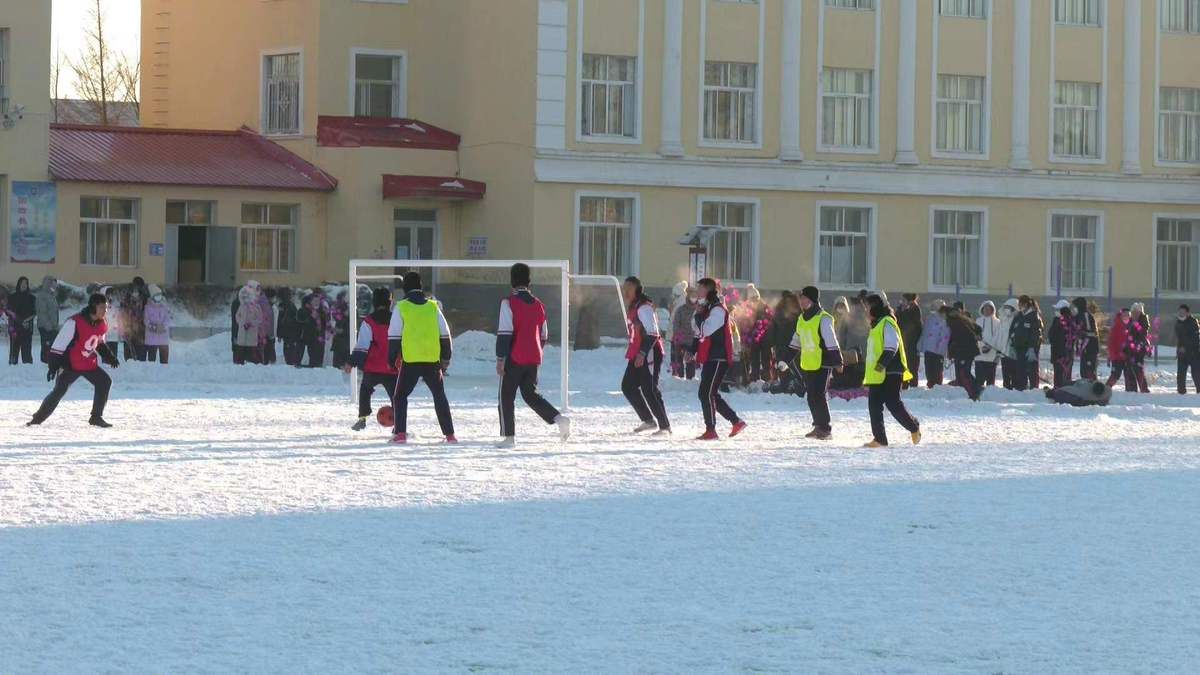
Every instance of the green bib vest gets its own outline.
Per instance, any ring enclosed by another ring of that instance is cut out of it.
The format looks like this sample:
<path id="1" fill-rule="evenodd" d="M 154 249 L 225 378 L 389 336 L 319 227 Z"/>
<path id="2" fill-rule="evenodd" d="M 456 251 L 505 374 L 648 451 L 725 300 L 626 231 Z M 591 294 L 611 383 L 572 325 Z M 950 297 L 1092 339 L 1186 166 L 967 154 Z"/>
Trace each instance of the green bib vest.
<path id="1" fill-rule="evenodd" d="M 436 301 L 430 300 L 423 304 L 418 304 L 402 299 L 397 305 L 397 311 L 402 315 L 403 327 L 401 339 L 402 356 L 404 363 L 439 363 L 441 354 L 438 314 L 438 305 Z"/>
<path id="2" fill-rule="evenodd" d="M 891 325 L 896 332 L 898 340 L 898 350 L 897 355 L 903 367 L 902 381 L 907 382 L 913 380 L 913 374 L 909 371 L 903 337 L 895 320 L 890 317 L 885 317 L 870 330 L 866 347 L 864 385 L 875 385 L 883 383 L 886 376 L 886 372 L 877 370 L 876 366 L 882 354 L 884 339 L 883 335 L 885 325 Z"/>
<path id="3" fill-rule="evenodd" d="M 820 328 L 821 320 L 825 317 L 829 317 L 833 321 L 832 315 L 823 310 L 806 321 L 802 313 L 797 321 L 796 332 L 801 345 L 800 366 L 803 371 L 817 371 L 822 367 L 823 357 L 821 346 Z"/>

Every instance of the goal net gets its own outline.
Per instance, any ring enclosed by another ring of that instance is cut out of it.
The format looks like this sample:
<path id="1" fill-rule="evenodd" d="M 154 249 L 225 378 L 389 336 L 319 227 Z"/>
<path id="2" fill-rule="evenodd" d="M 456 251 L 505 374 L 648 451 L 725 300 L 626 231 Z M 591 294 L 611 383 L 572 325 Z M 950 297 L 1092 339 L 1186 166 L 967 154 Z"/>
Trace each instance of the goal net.
<path id="1" fill-rule="evenodd" d="M 591 305 L 597 296 L 603 298 L 601 313 L 610 325 L 621 312 L 620 282 L 615 277 L 599 275 L 571 275 L 569 260 L 520 260 L 441 259 L 429 260 L 393 259 L 356 259 L 349 262 L 349 285 L 358 302 L 350 302 L 349 341 L 354 346 L 363 316 L 370 311 L 370 288 L 393 288 L 395 301 L 401 298 L 399 287 L 405 271 L 414 270 L 421 272 L 426 292 L 442 305 L 454 336 L 454 362 L 449 372 L 448 387 L 468 386 L 473 389 L 490 386 L 487 378 L 494 382 L 494 341 L 500 301 L 509 295 L 509 268 L 519 261 L 531 268 L 532 288 L 547 307 L 549 335 L 544 373 L 550 391 L 557 374 L 558 399 L 563 409 L 570 409 L 570 359 L 572 328 L 572 296 L 586 293 Z M 355 370 L 350 374 L 351 400 L 357 400 L 359 375 Z M 552 390 L 546 395 L 553 400 Z"/>

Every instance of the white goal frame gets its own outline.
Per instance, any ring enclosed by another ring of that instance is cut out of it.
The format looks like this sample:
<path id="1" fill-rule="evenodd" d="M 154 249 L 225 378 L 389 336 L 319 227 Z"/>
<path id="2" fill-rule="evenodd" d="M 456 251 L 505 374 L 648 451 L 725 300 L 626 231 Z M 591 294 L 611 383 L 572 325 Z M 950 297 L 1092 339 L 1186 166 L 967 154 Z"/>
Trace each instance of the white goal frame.
<path id="1" fill-rule="evenodd" d="M 356 344 L 359 322 L 357 296 L 358 284 L 363 281 L 383 281 L 394 282 L 401 277 L 391 271 L 398 267 L 417 268 L 506 269 L 519 262 L 527 265 L 532 269 L 559 269 L 559 282 L 561 290 L 560 333 L 560 403 L 563 411 L 569 410 L 569 360 L 570 260 L 523 260 L 461 259 L 406 260 L 350 259 L 349 264 L 349 285 L 351 301 L 351 319 L 349 327 L 349 342 L 352 350 Z M 358 369 L 351 369 L 351 400 L 357 403 L 358 389 Z M 359 273 L 360 269 L 377 269 L 388 268 L 388 273 Z M 502 297 L 498 293 L 497 304 Z"/>

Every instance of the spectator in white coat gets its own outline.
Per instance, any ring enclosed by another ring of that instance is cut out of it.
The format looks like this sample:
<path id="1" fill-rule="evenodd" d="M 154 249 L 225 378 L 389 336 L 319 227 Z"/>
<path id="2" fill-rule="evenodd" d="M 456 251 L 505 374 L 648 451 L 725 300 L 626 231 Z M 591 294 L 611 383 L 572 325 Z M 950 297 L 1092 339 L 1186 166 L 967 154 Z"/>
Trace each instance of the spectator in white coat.
<path id="1" fill-rule="evenodd" d="M 1014 359 L 1014 354 L 1011 344 L 1011 327 L 1018 310 L 1019 303 L 1016 298 L 1010 298 L 1002 305 L 999 329 L 1000 362 L 1002 370 L 1002 384 L 1005 389 L 1013 389 L 1016 372 L 1016 365 Z"/>
<path id="2" fill-rule="evenodd" d="M 990 301 L 984 301 L 979 308 L 979 315 L 974 321 L 980 328 L 979 349 L 980 353 L 975 360 L 975 382 L 978 389 L 984 386 L 995 386 L 996 368 L 1007 342 L 1007 335 L 1001 333 L 1001 321 L 996 315 L 996 309 L 994 303 Z"/>

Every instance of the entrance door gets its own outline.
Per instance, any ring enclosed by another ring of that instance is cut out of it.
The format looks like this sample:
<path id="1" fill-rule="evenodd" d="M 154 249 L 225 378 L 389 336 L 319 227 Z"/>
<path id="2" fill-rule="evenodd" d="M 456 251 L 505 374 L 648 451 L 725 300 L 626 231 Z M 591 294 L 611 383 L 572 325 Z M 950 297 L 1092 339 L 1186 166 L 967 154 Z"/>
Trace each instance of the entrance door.
<path id="1" fill-rule="evenodd" d="M 237 245 L 237 227 L 210 227 L 207 233 L 207 244 L 205 260 L 206 264 L 206 277 L 210 283 L 226 286 L 232 286 L 236 283 Z"/>
<path id="2" fill-rule="evenodd" d="M 436 257 L 437 243 L 437 210 L 394 209 L 395 242 L 395 255 L 396 259 L 428 260 Z M 398 268 L 395 273 L 402 274 L 410 269 L 414 269 L 421 274 L 427 291 L 432 292 L 436 281 L 436 273 L 432 268 Z"/>
<path id="3" fill-rule="evenodd" d="M 198 284 L 207 282 L 208 228 L 196 226 L 183 226 L 178 228 L 177 238 L 178 262 L 178 284 Z"/>

